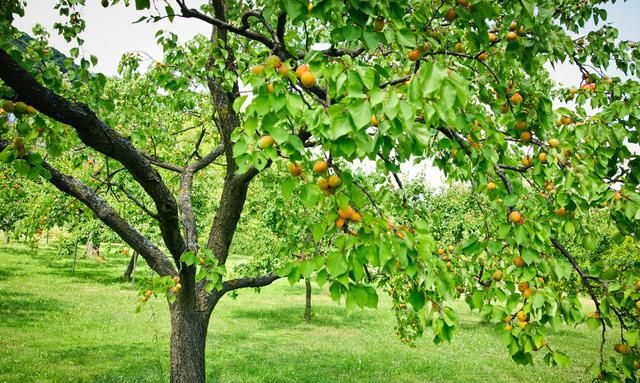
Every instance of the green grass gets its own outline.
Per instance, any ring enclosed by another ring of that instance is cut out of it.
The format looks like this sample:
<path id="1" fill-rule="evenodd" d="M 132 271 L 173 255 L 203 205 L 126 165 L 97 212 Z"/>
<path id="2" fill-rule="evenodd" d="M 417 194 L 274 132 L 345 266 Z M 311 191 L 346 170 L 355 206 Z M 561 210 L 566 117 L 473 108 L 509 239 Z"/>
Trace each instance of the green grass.
<path id="1" fill-rule="evenodd" d="M 578 382 L 590 380 L 585 369 L 597 359 L 598 333 L 589 331 L 585 327 L 569 328 L 549 337 L 550 344 L 569 354 L 573 361 L 570 368 L 547 368 L 537 356 L 535 366 L 519 366 L 512 362 L 491 325 L 482 324 L 460 303 L 462 313 L 461 328 L 450 344 L 435 345 L 428 339 L 421 340 L 415 349 L 403 345 L 393 335 L 394 320 L 387 301 L 383 300 L 378 310 L 357 311 L 348 315 L 344 307 L 332 302 L 326 291 L 314 290 L 314 319 L 310 325 L 302 321 L 304 286 L 299 284 L 292 287 L 285 281 L 280 281 L 258 293 L 243 290 L 236 300 L 226 296 L 216 309 L 210 324 L 207 346 L 207 373 L 210 382 L 501 382 Z M 160 299 L 153 299 L 139 314 L 135 313 L 136 289 L 120 280 L 120 276 L 129 260 L 125 257 L 110 257 L 103 263 L 91 260 L 79 260 L 75 276 L 71 276 L 71 259 L 57 259 L 50 247 L 36 251 L 20 246 L 0 247 L 0 382 L 167 382 L 169 325 L 167 305 Z M 151 276 L 148 270 L 141 267 L 137 274 L 139 284 L 147 282 Z"/>

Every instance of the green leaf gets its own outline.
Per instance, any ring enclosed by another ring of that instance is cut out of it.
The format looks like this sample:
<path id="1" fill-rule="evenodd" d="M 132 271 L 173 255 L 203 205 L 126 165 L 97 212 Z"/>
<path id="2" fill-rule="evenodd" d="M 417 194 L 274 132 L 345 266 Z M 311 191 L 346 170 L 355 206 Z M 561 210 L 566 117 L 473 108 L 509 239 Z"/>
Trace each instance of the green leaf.
<path id="1" fill-rule="evenodd" d="M 420 310 L 424 307 L 425 303 L 425 297 L 423 292 L 421 291 L 415 290 L 413 291 L 412 291 L 408 298 L 408 301 L 412 306 L 415 311 L 419 311 Z"/>
<path id="2" fill-rule="evenodd" d="M 327 257 L 327 268 L 330 273 L 335 277 L 343 274 L 347 271 L 349 267 L 344 255 L 339 252 L 335 251 L 330 253 Z"/>
<path id="3" fill-rule="evenodd" d="M 150 0 L 135 0 L 135 6 L 137 10 L 141 10 L 150 8 Z"/>

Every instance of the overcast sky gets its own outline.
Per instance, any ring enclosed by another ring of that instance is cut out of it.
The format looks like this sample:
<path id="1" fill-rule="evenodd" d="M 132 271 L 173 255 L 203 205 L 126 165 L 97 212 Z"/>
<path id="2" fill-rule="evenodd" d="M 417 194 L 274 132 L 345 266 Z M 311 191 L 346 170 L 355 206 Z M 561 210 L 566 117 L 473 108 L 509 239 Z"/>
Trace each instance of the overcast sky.
<path id="1" fill-rule="evenodd" d="M 209 25 L 199 20 L 176 18 L 171 26 L 167 20 L 156 23 L 143 23 L 131 24 L 143 14 L 131 7 L 126 8 L 121 4 L 113 7 L 103 8 L 98 0 L 87 0 L 87 4 L 82 10 L 88 27 L 82 36 L 85 40 L 84 49 L 86 53 L 95 55 L 99 59 L 97 70 L 106 74 L 115 74 L 120 58 L 124 52 L 141 51 L 145 52 L 155 59 L 161 59 L 162 49 L 155 44 L 155 34 L 158 29 L 167 28 L 179 35 L 182 42 L 199 33 L 208 35 L 210 31 Z M 28 33 L 37 22 L 41 24 L 51 32 L 50 44 L 66 54 L 72 46 L 54 32 L 52 24 L 59 20 L 58 12 L 53 9 L 57 1 L 38 0 L 29 2 L 25 17 L 16 20 L 15 25 L 20 29 Z M 619 0 L 615 4 L 607 6 L 608 20 L 620 29 L 620 39 L 640 41 L 640 28 L 639 24 L 640 10 L 640 0 L 630 0 L 626 2 Z M 580 74 L 576 66 L 568 64 L 557 66 L 552 74 L 556 81 L 565 85 L 577 85 L 580 80 Z M 423 169 L 427 171 L 429 183 L 436 187 L 441 185 L 442 177 L 438 170 L 427 166 Z M 403 168 L 403 173 L 409 176 L 415 175 L 420 169 L 407 163 Z M 187 3 L 192 7 L 197 7 L 203 0 L 191 1 Z"/>

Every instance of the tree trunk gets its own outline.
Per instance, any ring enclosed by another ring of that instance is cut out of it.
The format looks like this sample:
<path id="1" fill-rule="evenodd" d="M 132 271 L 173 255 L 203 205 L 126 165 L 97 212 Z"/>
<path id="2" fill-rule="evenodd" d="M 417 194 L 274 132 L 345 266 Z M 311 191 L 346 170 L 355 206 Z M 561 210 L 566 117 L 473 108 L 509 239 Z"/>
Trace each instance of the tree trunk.
<path id="1" fill-rule="evenodd" d="M 206 383 L 205 364 L 205 352 L 206 338 L 208 323 L 208 315 L 205 320 L 203 313 L 193 310 L 182 310 L 175 305 L 171 309 L 171 322 L 172 328 L 170 349 L 170 369 L 171 383 Z"/>
<path id="2" fill-rule="evenodd" d="M 309 278 L 305 278 L 305 285 L 306 289 L 305 294 L 305 309 L 304 318 L 305 322 L 310 322 L 311 320 L 311 297 L 312 289 L 311 282 Z"/>
<path id="3" fill-rule="evenodd" d="M 124 273 L 124 279 L 128 282 L 132 280 L 132 276 L 135 271 L 136 264 L 138 256 L 138 253 L 134 251 L 131 258 L 129 263 Z"/>
<path id="4" fill-rule="evenodd" d="M 8 231 L 4 231 L 4 243 L 8 245 L 10 241 L 9 231 L 8 233 Z"/>

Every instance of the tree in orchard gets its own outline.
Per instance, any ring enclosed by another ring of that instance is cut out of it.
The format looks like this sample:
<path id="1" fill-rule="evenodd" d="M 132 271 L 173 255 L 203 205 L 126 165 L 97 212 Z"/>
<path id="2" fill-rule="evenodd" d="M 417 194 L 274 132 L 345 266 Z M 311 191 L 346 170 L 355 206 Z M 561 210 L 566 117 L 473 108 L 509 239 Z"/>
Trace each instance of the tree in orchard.
<path id="1" fill-rule="evenodd" d="M 451 338 L 457 327 L 457 315 L 448 302 L 461 296 L 483 317 L 497 324 L 510 357 L 518 363 L 532 363 L 534 352 L 543 352 L 545 363 L 567 365 L 568 357 L 544 337 L 549 329 L 585 321 L 601 334 L 600 360 L 594 363 L 593 378 L 610 382 L 635 381 L 639 365 L 640 273 L 636 267 L 615 274 L 597 264 L 582 265 L 559 239 L 564 238 L 593 249 L 595 236 L 587 224 L 594 213 L 605 212 L 621 236 L 637 239 L 640 198 L 638 194 L 639 158 L 633 147 L 638 144 L 638 50 L 635 42 L 618 40 L 616 28 L 606 23 L 605 1 L 559 0 L 493 2 L 484 0 L 303 1 L 299 0 L 232 2 L 213 0 L 197 8 L 187 0 L 165 1 L 135 0 L 135 7 L 143 12 L 142 20 L 207 23 L 213 28 L 209 37 L 199 36 L 182 45 L 170 30 L 157 33 L 165 57 L 145 71 L 138 56 L 128 55 L 122 59 L 121 75 L 134 81 L 129 93 L 111 85 L 105 76 L 89 71 L 97 59 L 74 47 L 62 73 L 58 64 L 48 61 L 47 33 L 39 29 L 31 42 L 18 44 L 12 17 L 23 12 L 24 0 L 1 4 L 0 77 L 3 83 L 4 111 L 13 117 L 1 120 L 0 159 L 13 163 L 18 172 L 37 180 L 38 175 L 86 205 L 163 277 L 171 315 L 171 382 L 205 382 L 204 351 L 208 321 L 219 300 L 227 293 L 241 288 L 266 286 L 282 276 L 294 279 L 310 267 L 331 281 L 329 289 L 335 300 L 345 299 L 347 308 L 377 306 L 377 286 L 392 295 L 400 338 L 408 343 L 429 329 L 437 343 Z M 307 221 L 316 242 L 335 237 L 325 255 L 297 261 L 262 275 L 230 276 L 225 266 L 251 183 L 263 172 L 282 176 L 282 192 L 323 213 Z M 482 233 L 459 244 L 449 261 L 426 216 L 411 214 L 398 181 L 400 163 L 428 160 L 440 167 L 450 180 L 467 182 L 491 204 Z M 91 186 L 87 170 L 64 165 L 80 150 L 104 157 L 106 184 L 117 174 L 126 180 L 131 204 L 155 223 L 155 231 L 146 236 L 131 223 L 130 210 L 119 211 Z M 85 22 L 80 11 L 85 0 L 59 0 L 56 6 L 67 21 L 54 25 L 58 33 L 81 46 Z M 569 61 L 584 75 L 580 83 L 565 89 L 552 81 L 547 66 Z M 371 186 L 349 165 L 364 159 L 375 163 L 381 182 Z M 216 195 L 215 214 L 210 219 L 193 190 Z M 584 318 L 579 296 L 583 292 L 590 297 L 596 310 Z M 612 348 L 604 335 L 614 327 L 617 340 Z M 224 166 L 224 174 L 210 171 L 212 163 Z M 583 27 L 592 20 L 598 29 L 586 33 Z M 572 108 L 553 108 L 557 102 L 572 102 Z M 616 350 L 615 356 L 604 358 L 609 348 Z"/>

